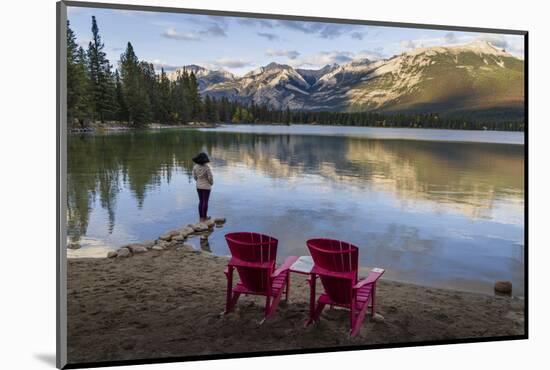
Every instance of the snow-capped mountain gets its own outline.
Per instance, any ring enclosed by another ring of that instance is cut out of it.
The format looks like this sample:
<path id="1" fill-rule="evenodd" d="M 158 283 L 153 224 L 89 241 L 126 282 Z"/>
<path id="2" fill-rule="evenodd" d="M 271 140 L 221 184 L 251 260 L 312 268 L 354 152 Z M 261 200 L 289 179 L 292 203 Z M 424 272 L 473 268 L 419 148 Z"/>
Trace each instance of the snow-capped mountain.
<path id="1" fill-rule="evenodd" d="M 514 110 L 518 115 L 522 114 L 524 97 L 524 61 L 483 40 L 464 45 L 420 48 L 383 60 L 372 61 L 368 59 L 357 60 L 341 65 L 328 65 L 318 70 L 296 69 L 287 65 L 271 63 L 238 77 L 224 71 L 210 71 L 198 66 L 185 66 L 188 71 L 193 70 L 198 79 L 201 92 L 218 98 L 223 96 L 245 103 L 264 104 L 276 109 L 350 111 L 425 112 L 453 113 L 458 112 L 492 111 L 501 109 Z"/>
<path id="2" fill-rule="evenodd" d="M 216 84 L 228 81 L 233 81 L 236 77 L 231 73 L 224 70 L 210 70 L 200 66 L 196 65 L 187 65 L 168 73 L 167 74 L 168 79 L 174 81 L 177 79 L 178 74 L 180 74 L 185 70 L 189 73 L 193 72 L 197 78 L 199 85 L 199 90 L 202 91 L 207 87 Z"/>
<path id="3" fill-rule="evenodd" d="M 337 63 L 324 66 L 323 68 L 317 70 L 309 69 L 295 69 L 310 85 L 314 85 L 321 77 L 331 72 L 339 67 Z"/>

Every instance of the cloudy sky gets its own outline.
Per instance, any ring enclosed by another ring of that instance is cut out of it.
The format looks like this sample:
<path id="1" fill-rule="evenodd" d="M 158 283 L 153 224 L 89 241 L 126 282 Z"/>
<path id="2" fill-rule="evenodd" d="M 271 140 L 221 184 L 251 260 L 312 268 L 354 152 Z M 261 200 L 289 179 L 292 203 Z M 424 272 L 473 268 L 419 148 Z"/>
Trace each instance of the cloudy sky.
<path id="1" fill-rule="evenodd" d="M 372 59 L 387 58 L 405 51 L 420 47 L 463 44 L 478 39 L 486 40 L 523 59 L 523 36 L 488 34 L 372 26 L 332 24 L 328 23 L 276 20 L 151 12 L 69 7 L 68 18 L 79 43 L 85 48 L 91 38 L 91 16 L 95 14 L 108 58 L 115 67 L 128 41 L 132 43 L 138 58 L 154 63 L 157 68 L 163 67 L 168 71 L 183 65 L 196 64 L 213 69 L 225 69 L 239 75 L 271 62 L 288 64 L 295 67 L 316 69 L 332 63 L 345 63 L 364 57 Z"/>

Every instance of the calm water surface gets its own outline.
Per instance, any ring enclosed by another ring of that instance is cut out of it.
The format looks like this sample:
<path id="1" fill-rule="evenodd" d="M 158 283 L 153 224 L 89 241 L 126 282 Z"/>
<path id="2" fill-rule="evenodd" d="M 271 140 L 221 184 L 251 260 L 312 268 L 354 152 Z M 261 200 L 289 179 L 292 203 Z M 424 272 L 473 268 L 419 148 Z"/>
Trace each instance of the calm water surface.
<path id="1" fill-rule="evenodd" d="M 210 153 L 215 180 L 210 205 L 210 215 L 227 217 L 228 221 L 223 229 L 217 229 L 209 238 L 211 252 L 221 255 L 229 254 L 222 234 L 231 231 L 257 231 L 273 235 L 280 239 L 279 256 L 307 254 L 305 239 L 322 236 L 350 241 L 360 246 L 360 262 L 362 266 L 378 266 L 386 268 L 388 278 L 435 286 L 491 293 L 494 281 L 500 279 L 512 280 L 515 295 L 523 295 L 524 185 L 524 149 L 522 133 L 478 132 L 462 131 L 293 126 L 235 126 L 205 130 L 165 130 L 95 135 L 70 136 L 68 144 L 68 240 L 82 244 L 82 249 L 68 251 L 69 256 L 105 256 L 106 251 L 134 241 L 154 239 L 167 230 L 197 220 L 197 194 L 191 176 L 191 157 L 199 151 Z M 198 239 L 190 239 L 198 247 Z"/>

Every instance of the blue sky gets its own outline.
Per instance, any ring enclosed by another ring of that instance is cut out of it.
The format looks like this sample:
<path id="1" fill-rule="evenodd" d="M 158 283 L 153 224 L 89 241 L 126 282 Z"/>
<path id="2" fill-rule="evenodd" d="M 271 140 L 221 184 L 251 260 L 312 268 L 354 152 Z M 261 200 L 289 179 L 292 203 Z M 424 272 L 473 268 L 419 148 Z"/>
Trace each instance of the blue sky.
<path id="1" fill-rule="evenodd" d="M 342 64 L 361 58 L 379 59 L 388 57 L 419 47 L 463 44 L 479 39 L 486 40 L 523 59 L 523 37 L 514 35 L 490 34 L 357 25 L 349 25 L 314 22 L 291 21 L 169 13 L 68 7 L 68 18 L 79 43 L 86 48 L 91 36 L 91 16 L 95 14 L 108 58 L 115 68 L 128 40 L 132 43 L 138 58 L 154 63 L 156 68 L 163 67 L 168 70 L 190 64 L 197 64 L 212 69 L 224 69 L 240 75 L 271 62 L 288 64 L 294 67 L 316 69 L 332 63 Z"/>

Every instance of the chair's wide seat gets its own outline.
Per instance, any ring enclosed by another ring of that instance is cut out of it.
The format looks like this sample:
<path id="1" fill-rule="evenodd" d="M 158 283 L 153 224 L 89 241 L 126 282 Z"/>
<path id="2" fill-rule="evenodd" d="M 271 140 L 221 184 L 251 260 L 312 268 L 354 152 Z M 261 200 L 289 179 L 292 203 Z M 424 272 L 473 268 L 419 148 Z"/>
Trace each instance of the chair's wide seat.
<path id="1" fill-rule="evenodd" d="M 286 278 L 288 274 L 288 270 L 281 273 L 276 277 L 272 281 L 271 292 L 271 296 L 276 296 L 279 294 L 280 290 L 284 288 L 286 282 Z M 260 295 L 266 295 L 266 290 L 255 290 L 251 289 L 243 284 L 239 282 L 233 289 L 234 292 L 238 292 L 243 294 Z"/>
<path id="2" fill-rule="evenodd" d="M 361 310 L 365 304 L 368 304 L 372 294 L 372 286 L 373 285 L 369 284 L 364 286 L 357 290 L 356 295 L 356 309 Z M 350 304 L 348 301 L 347 303 L 337 302 L 331 299 L 330 296 L 324 293 L 319 296 L 318 302 L 327 305 L 334 305 L 350 309 Z"/>

